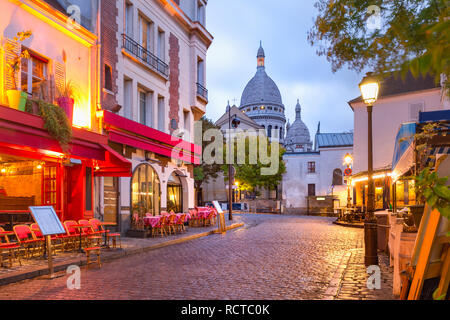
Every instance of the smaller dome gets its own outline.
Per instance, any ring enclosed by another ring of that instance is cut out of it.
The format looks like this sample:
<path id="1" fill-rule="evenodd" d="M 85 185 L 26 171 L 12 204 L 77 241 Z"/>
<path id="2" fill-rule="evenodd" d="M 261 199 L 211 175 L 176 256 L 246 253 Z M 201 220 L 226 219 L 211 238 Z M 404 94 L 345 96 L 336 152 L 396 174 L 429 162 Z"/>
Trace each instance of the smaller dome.
<path id="1" fill-rule="evenodd" d="M 301 119 L 301 107 L 298 99 L 296 107 L 296 120 L 288 128 L 285 140 L 285 144 L 288 149 L 293 150 L 297 149 L 297 145 L 301 145 L 303 150 L 310 150 L 312 146 L 312 143 L 310 138 L 310 134 L 309 130 L 306 125 Z"/>

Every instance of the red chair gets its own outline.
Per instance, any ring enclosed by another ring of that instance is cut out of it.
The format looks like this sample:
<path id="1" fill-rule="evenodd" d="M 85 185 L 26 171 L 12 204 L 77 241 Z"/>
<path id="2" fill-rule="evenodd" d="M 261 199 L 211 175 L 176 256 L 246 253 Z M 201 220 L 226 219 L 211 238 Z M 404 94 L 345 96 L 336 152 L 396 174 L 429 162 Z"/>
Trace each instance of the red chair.
<path id="1" fill-rule="evenodd" d="M 187 214 L 183 213 L 185 214 L 182 214 L 179 218 L 176 223 L 177 227 L 177 228 L 180 232 L 185 231 L 186 231 L 185 224 L 185 222 Z"/>
<path id="2" fill-rule="evenodd" d="M 158 222 L 153 228 L 152 226 L 152 236 L 154 236 L 155 232 L 155 231 L 159 230 L 160 231 L 160 235 L 163 236 L 163 232 L 165 236 L 166 234 L 165 228 L 166 226 L 166 222 L 167 216 L 162 216 Z"/>
<path id="3" fill-rule="evenodd" d="M 5 239 L 0 239 L 0 264 L 3 268 L 3 253 L 7 251 L 9 258 L 9 263 L 11 268 L 13 264 L 13 260 L 16 259 L 19 261 L 20 266 L 22 266 L 22 263 L 20 257 L 20 247 L 21 246 L 16 243 L 10 243 L 9 240 L 8 235 L 1 233 L 5 233 L 4 229 L 0 226 L 0 237 Z"/>
<path id="4" fill-rule="evenodd" d="M 99 234 L 95 232 L 93 225 L 89 220 L 88 220 L 83 219 L 79 220 L 79 225 L 86 225 L 86 227 L 81 229 L 87 240 L 86 246 L 90 248 L 94 242 L 96 247 L 101 246 L 101 242 L 102 238 Z"/>
<path id="5" fill-rule="evenodd" d="M 94 233 L 99 234 L 104 234 L 108 232 L 109 232 L 109 230 L 105 230 L 102 224 L 101 225 L 101 221 L 95 218 L 93 218 L 89 220 L 90 224 L 91 224 L 94 231 Z"/>
<path id="6" fill-rule="evenodd" d="M 109 240 L 112 239 L 112 243 L 114 249 L 117 245 L 117 239 L 119 239 L 119 245 L 121 249 L 121 234 L 119 233 L 111 233 L 110 230 L 105 230 L 99 219 L 94 218 L 89 220 L 94 228 L 94 232 L 96 232 L 100 234 L 105 234 L 107 241 L 107 245 L 109 248 Z"/>
<path id="7" fill-rule="evenodd" d="M 140 217 L 138 213 L 134 213 L 133 216 L 132 223 L 132 227 L 137 230 L 141 230 L 145 229 L 145 226 L 144 221 L 142 217 Z"/>
<path id="8" fill-rule="evenodd" d="M 71 240 L 71 244 L 73 244 L 73 249 L 75 249 L 80 240 L 79 241 L 80 236 L 80 232 L 82 237 L 83 237 L 83 232 L 82 234 L 81 229 L 74 228 L 73 226 L 78 224 L 76 221 L 72 220 L 66 220 L 63 224 L 66 230 L 66 232 L 68 236 Z"/>
<path id="9" fill-rule="evenodd" d="M 34 253 L 43 251 L 44 243 L 43 239 L 37 239 L 34 234 L 29 225 L 17 225 L 13 227 L 14 232 L 19 243 L 24 249 L 26 253 L 26 258 L 30 257 L 30 251 L 32 251 L 31 256 L 34 256 Z"/>
<path id="10" fill-rule="evenodd" d="M 191 209 L 189 211 L 191 215 L 190 226 L 196 227 L 200 226 L 200 224 L 202 219 L 197 209 Z"/>
<path id="11" fill-rule="evenodd" d="M 166 216 L 166 227 L 168 230 L 169 234 L 172 234 L 172 230 L 174 235 L 176 232 L 175 228 L 176 224 L 176 217 L 175 213 L 171 212 L 169 216 Z"/>

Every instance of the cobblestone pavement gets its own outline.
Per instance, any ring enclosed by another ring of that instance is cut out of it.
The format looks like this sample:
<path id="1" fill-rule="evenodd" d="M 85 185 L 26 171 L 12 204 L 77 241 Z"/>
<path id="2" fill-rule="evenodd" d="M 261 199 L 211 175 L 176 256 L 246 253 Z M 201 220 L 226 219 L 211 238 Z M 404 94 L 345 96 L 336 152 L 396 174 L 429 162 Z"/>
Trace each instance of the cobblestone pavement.
<path id="1" fill-rule="evenodd" d="M 361 249 L 363 233 L 361 229 L 347 228 L 332 224 L 333 218 L 293 216 L 259 215 L 250 214 L 238 216 L 247 226 L 229 232 L 225 235 L 215 235 L 104 263 L 101 269 L 94 267 L 81 269 L 81 290 L 67 290 L 67 275 L 52 280 L 42 279 L 27 280 L 22 282 L 0 287 L 0 299 L 178 299 L 324 299 L 336 297 L 340 299 L 363 298 L 369 299 L 388 298 L 385 291 L 366 292 L 362 287 L 366 274 L 361 262 Z M 359 297 L 355 292 L 349 293 L 347 283 L 362 291 Z M 336 288 L 335 295 L 329 293 Z"/>

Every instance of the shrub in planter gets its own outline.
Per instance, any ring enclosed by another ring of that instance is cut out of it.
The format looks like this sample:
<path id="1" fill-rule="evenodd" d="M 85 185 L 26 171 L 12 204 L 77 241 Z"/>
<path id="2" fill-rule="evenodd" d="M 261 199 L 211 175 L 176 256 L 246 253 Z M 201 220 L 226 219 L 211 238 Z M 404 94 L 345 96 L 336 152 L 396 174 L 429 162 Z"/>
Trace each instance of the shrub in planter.
<path id="1" fill-rule="evenodd" d="M 17 89 L 17 84 L 16 73 L 20 70 L 21 64 L 22 59 L 29 59 L 30 56 L 28 51 L 24 50 L 19 55 L 15 46 L 8 42 L 5 45 L 5 50 L 14 57 L 7 60 L 6 64 L 6 68 L 8 73 L 12 80 L 12 89 L 6 91 L 8 99 L 9 106 L 14 109 L 25 111 L 26 102 L 27 98 L 27 93 L 21 91 Z M 28 38 L 32 35 L 32 31 L 24 31 L 22 32 L 18 32 L 16 36 L 12 39 L 16 42 L 21 42 Z"/>
<path id="2" fill-rule="evenodd" d="M 74 85 L 72 81 L 68 81 L 68 82 L 62 85 L 57 87 L 58 96 L 56 100 L 59 107 L 63 109 L 64 110 L 66 114 L 70 124 L 72 125 L 73 121 L 73 112 L 75 100 L 74 99 L 76 96 L 76 90 Z"/>

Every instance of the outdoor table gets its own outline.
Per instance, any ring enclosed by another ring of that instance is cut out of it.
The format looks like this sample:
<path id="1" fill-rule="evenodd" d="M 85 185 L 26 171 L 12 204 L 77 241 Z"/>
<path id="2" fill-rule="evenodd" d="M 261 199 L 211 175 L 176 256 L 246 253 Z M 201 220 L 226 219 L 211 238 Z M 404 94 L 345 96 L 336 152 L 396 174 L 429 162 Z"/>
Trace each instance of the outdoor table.
<path id="1" fill-rule="evenodd" d="M 82 249 L 82 229 L 91 226 L 89 225 L 71 225 L 71 227 L 79 229 L 79 248 L 78 252 L 83 253 L 84 251 Z"/>
<path id="2" fill-rule="evenodd" d="M 100 222 L 100 225 L 105 226 L 117 226 L 117 223 L 111 222 Z M 104 247 L 109 248 L 109 245 L 107 243 L 107 230 L 105 230 L 104 235 L 105 235 L 104 240 Z"/>
<path id="3" fill-rule="evenodd" d="M 144 224 L 147 226 L 151 226 L 152 228 L 156 226 L 159 222 L 163 215 L 160 215 L 156 216 L 150 216 L 144 217 Z"/>

